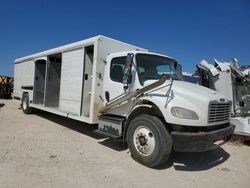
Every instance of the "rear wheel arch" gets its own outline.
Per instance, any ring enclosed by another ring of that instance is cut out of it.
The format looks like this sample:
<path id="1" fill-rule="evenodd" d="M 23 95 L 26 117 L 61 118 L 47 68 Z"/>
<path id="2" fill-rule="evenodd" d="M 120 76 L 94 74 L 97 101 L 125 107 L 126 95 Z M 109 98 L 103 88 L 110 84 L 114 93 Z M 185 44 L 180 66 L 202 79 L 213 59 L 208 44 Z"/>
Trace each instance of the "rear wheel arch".
<path id="1" fill-rule="evenodd" d="M 22 100 L 24 96 L 27 95 L 29 96 L 29 93 L 26 91 L 22 93 L 22 98 L 21 98 Z"/>

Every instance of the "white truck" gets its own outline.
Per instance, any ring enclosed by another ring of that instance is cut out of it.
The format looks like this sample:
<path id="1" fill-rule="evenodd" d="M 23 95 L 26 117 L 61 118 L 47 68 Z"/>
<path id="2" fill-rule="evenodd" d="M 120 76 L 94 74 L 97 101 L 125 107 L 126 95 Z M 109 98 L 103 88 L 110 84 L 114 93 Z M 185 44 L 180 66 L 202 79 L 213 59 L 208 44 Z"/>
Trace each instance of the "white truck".
<path id="1" fill-rule="evenodd" d="M 232 107 L 231 123 L 235 125 L 235 134 L 247 136 L 250 136 L 250 66 L 247 66 L 241 69 L 236 59 L 234 58 L 229 62 L 223 62 L 215 60 L 214 64 L 209 64 L 204 60 L 197 66 L 197 70 L 196 75 L 200 76 L 199 84 L 212 89 L 216 91 L 221 93 L 233 102 Z"/>
<path id="2" fill-rule="evenodd" d="M 172 150 L 183 151 L 200 152 L 215 149 L 228 140 L 234 131 L 234 126 L 230 124 L 231 102 L 224 96 L 210 89 L 197 85 L 182 81 L 181 68 L 175 59 L 159 54 L 103 36 L 97 36 L 92 38 L 42 52 L 15 60 L 14 74 L 15 78 L 14 91 L 14 98 L 19 100 L 24 113 L 31 113 L 33 109 L 39 109 L 90 124 L 98 124 L 98 129 L 94 132 L 113 138 L 122 140 L 127 143 L 133 158 L 144 165 L 150 167 L 155 167 L 165 163 L 168 159 Z"/>

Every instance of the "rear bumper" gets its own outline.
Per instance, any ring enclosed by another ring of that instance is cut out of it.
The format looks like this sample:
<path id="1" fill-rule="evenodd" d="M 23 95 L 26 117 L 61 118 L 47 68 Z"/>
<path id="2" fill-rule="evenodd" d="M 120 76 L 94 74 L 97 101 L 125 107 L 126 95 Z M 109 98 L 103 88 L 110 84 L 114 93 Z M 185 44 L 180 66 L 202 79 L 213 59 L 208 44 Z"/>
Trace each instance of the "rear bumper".
<path id="1" fill-rule="evenodd" d="M 212 150 L 217 148 L 223 144 L 231 138 L 231 136 L 234 132 L 235 126 L 231 124 L 229 124 L 229 126 L 220 129 L 207 132 L 185 132 L 175 131 L 171 132 L 173 141 L 173 148 L 175 151 L 192 152 L 202 152 Z M 218 144 L 214 142 L 220 141 L 222 141 Z"/>

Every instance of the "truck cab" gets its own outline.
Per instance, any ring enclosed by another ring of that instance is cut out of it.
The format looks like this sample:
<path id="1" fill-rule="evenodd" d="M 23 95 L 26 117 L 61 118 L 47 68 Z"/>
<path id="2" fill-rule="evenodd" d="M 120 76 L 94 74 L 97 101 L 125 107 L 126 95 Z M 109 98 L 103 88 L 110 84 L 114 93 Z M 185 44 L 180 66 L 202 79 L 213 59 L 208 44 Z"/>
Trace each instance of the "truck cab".
<path id="1" fill-rule="evenodd" d="M 234 126 L 230 124 L 231 105 L 231 101 L 220 93 L 196 84 L 189 83 L 184 81 L 181 72 L 181 67 L 176 60 L 170 57 L 152 52 L 132 51 L 125 51 L 108 55 L 105 66 L 103 82 L 103 91 L 102 96 L 104 107 L 100 109 L 99 133 L 106 134 L 118 138 L 122 138 L 128 145 L 134 159 L 147 166 L 156 166 L 167 160 L 172 150 L 181 151 L 198 152 L 211 150 L 216 148 L 229 139 L 234 130 Z M 221 141 L 219 145 L 214 142 Z"/>

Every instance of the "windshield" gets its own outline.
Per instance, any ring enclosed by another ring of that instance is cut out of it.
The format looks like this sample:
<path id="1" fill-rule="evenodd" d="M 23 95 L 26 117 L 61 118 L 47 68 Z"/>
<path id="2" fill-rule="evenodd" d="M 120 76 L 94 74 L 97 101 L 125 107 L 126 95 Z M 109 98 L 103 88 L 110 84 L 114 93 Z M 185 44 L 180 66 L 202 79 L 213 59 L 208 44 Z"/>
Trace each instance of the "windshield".
<path id="1" fill-rule="evenodd" d="M 143 85 L 145 81 L 150 80 L 155 80 L 160 79 L 160 77 L 164 74 L 168 75 L 170 79 L 170 77 L 175 80 L 182 80 L 182 76 L 180 72 L 179 74 L 177 70 L 178 65 L 176 61 L 173 59 L 168 58 L 160 56 L 147 54 L 136 54 L 136 60 L 139 77 L 140 83 Z"/>

